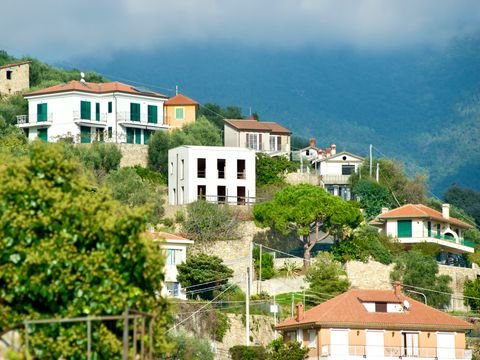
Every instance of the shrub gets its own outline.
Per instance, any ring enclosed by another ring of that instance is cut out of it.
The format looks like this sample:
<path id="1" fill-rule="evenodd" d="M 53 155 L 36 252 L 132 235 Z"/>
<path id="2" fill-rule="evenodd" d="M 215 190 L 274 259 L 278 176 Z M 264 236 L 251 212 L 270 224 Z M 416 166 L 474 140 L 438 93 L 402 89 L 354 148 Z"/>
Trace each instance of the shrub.
<path id="1" fill-rule="evenodd" d="M 232 360 L 263 360 L 267 359 L 266 351 L 263 346 L 253 346 L 237 345 L 229 349 L 229 353 Z"/>
<path id="2" fill-rule="evenodd" d="M 261 280 L 267 280 L 273 277 L 275 273 L 274 263 L 274 259 L 273 255 L 267 252 L 262 252 L 261 271 Z M 253 250 L 254 267 L 258 279 L 260 272 L 260 248 L 256 246 Z"/>
<path id="3" fill-rule="evenodd" d="M 278 338 L 274 340 L 267 346 L 269 351 L 267 359 L 272 360 L 301 360 L 305 359 L 308 352 L 308 349 L 302 346 L 299 342 L 295 341 L 290 341 L 285 344 L 282 338 Z"/>
<path id="4" fill-rule="evenodd" d="M 196 336 L 190 335 L 183 331 L 175 333 L 170 339 L 174 346 L 174 350 L 170 352 L 169 356 L 167 356 L 167 359 L 191 359 L 214 360 L 214 354 L 211 349 L 210 342 L 206 339 Z"/>

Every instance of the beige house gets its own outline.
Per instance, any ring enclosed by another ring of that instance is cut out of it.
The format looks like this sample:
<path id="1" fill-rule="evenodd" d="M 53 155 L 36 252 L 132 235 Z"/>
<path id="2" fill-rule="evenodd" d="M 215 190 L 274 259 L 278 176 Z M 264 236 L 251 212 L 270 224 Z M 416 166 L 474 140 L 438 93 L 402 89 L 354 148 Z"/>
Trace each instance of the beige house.
<path id="1" fill-rule="evenodd" d="M 224 119 L 224 145 L 227 147 L 238 147 L 252 149 L 258 152 L 262 152 L 272 156 L 283 156 L 290 157 L 291 144 L 290 139 L 292 132 L 286 128 L 274 122 L 263 122 L 252 119 L 247 120 L 239 119 Z"/>
<path id="2" fill-rule="evenodd" d="M 164 113 L 165 119 L 164 123 L 170 127 L 170 130 L 181 127 L 187 124 L 195 122 L 197 115 L 199 103 L 198 102 L 181 94 L 177 94 L 177 95 L 167 100 L 164 104 Z"/>
<path id="3" fill-rule="evenodd" d="M 335 360 L 358 359 L 428 359 L 432 360 L 453 359 L 471 359 L 472 351 L 466 349 L 465 332 L 473 328 L 471 324 L 408 297 L 401 292 L 400 283 L 396 282 L 393 290 L 366 290 L 352 289 L 307 311 L 303 311 L 303 304 L 298 304 L 296 316 L 280 323 L 277 327 L 283 334 L 284 341 L 297 340 L 309 349 L 308 359 L 326 359 Z"/>
<path id="4" fill-rule="evenodd" d="M 11 95 L 18 93 L 25 90 L 29 89 L 30 85 L 29 80 L 29 60 L 21 62 L 0 66 L 0 96 Z"/>

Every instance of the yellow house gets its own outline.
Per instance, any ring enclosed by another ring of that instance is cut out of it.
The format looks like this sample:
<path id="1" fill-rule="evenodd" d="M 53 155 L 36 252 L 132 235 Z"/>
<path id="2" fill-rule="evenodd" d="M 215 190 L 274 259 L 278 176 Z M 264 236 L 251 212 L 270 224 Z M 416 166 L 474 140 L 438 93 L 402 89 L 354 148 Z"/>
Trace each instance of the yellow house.
<path id="1" fill-rule="evenodd" d="M 177 94 L 177 95 L 171 98 L 164 103 L 164 117 L 165 115 L 164 123 L 169 126 L 170 126 L 170 130 L 181 127 L 187 124 L 195 122 L 197 114 L 198 108 L 198 102 L 181 94 Z"/>
<path id="2" fill-rule="evenodd" d="M 466 350 L 465 332 L 473 328 L 471 324 L 405 296 L 400 290 L 400 283 L 396 282 L 393 290 L 368 290 L 352 289 L 307 311 L 303 312 L 303 304 L 298 304 L 296 316 L 281 322 L 277 327 L 283 334 L 284 341 L 296 340 L 309 349 L 309 359 L 341 360 L 352 359 L 408 359 L 412 358 L 429 360 L 454 359 L 471 359 L 472 354 L 471 350 Z"/>

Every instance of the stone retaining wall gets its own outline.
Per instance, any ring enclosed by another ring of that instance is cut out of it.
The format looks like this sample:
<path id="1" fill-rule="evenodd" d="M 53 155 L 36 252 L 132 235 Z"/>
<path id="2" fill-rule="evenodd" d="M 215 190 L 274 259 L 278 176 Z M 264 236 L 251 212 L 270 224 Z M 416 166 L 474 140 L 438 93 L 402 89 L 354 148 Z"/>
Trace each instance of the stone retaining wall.
<path id="1" fill-rule="evenodd" d="M 122 167 L 133 166 L 138 165 L 143 167 L 147 167 L 148 163 L 148 145 L 134 144 L 119 143 L 115 145 L 117 145 L 120 150 L 122 154 L 120 165 Z"/>

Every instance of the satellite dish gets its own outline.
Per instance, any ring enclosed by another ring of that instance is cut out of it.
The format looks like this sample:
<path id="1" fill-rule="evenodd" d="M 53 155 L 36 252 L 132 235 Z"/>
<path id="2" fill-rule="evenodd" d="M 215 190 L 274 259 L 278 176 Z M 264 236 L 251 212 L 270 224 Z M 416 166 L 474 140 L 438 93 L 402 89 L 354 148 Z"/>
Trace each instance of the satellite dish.
<path id="1" fill-rule="evenodd" d="M 404 300 L 403 303 L 404 308 L 408 310 L 410 308 L 410 304 L 408 300 Z"/>
<path id="2" fill-rule="evenodd" d="M 81 78 L 84 78 L 85 76 L 84 72 L 81 72 L 80 74 Z"/>

